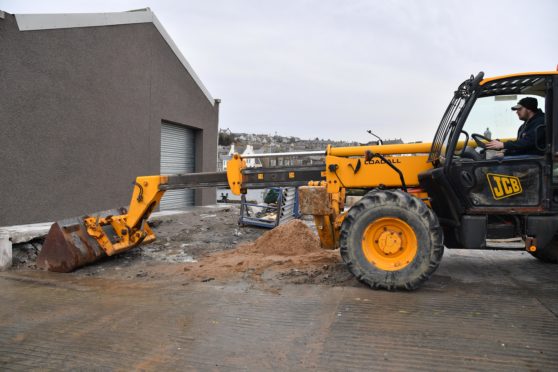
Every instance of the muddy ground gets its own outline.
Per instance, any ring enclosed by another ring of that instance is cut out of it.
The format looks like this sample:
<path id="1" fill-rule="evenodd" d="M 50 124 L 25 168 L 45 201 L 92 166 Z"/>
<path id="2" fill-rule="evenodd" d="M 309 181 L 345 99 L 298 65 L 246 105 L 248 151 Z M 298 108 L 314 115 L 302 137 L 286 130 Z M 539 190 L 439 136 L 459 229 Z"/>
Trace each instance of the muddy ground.
<path id="1" fill-rule="evenodd" d="M 285 284 L 315 284 L 360 286 L 342 263 L 338 250 L 329 251 L 321 249 L 311 218 L 292 221 L 273 230 L 251 226 L 239 227 L 239 208 L 236 204 L 224 207 L 196 208 L 186 213 L 155 217 L 150 223 L 157 237 L 154 243 L 141 246 L 116 256 L 105 259 L 97 264 L 78 269 L 73 275 L 144 280 L 185 280 L 193 282 L 217 282 L 244 281 L 269 289 L 279 288 Z M 13 271 L 38 270 L 34 263 L 44 240 L 39 238 L 27 243 L 13 245 Z"/>

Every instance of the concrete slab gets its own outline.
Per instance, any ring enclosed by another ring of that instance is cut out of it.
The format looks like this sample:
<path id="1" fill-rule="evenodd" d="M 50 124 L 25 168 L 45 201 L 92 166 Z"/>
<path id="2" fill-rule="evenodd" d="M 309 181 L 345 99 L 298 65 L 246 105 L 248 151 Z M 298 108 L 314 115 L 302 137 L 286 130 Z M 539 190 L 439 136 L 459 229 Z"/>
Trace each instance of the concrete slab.
<path id="1" fill-rule="evenodd" d="M 256 283 L 246 281 L 216 282 L 187 282 L 178 274 L 160 279 L 148 277 L 125 279 L 42 272 L 0 272 L 0 370 L 73 370 L 77 369 L 128 370 L 292 370 L 314 369 L 321 371 L 397 370 L 430 371 L 467 370 L 509 371 L 556 370 L 558 366 L 558 273 L 554 265 L 542 264 L 525 253 L 509 252 L 476 252 L 457 250 L 448 252 L 438 271 L 420 290 L 411 293 L 377 291 L 362 287 L 313 285 L 287 285 L 272 291 Z"/>
<path id="2" fill-rule="evenodd" d="M 17 225 L 0 227 L 0 229 L 7 231 L 9 233 L 12 244 L 24 243 L 32 240 L 36 238 L 45 236 L 48 232 L 53 222 L 46 222 L 44 223 L 40 223 L 24 225 Z"/>
<path id="3" fill-rule="evenodd" d="M 2 230 L 0 230 L 0 271 L 10 268 L 12 265 L 12 244 L 9 238 L 9 232 Z"/>

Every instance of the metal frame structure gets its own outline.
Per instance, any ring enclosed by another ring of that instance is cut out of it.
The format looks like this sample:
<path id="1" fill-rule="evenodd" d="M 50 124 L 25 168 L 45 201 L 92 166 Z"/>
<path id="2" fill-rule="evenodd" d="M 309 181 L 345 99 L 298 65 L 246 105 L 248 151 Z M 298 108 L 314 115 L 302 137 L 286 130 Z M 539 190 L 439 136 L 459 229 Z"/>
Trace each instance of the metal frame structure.
<path id="1" fill-rule="evenodd" d="M 301 214 L 299 205 L 298 188 L 283 188 L 279 187 L 271 189 L 276 189 L 279 193 L 276 205 L 264 203 L 263 204 L 253 203 L 249 203 L 246 199 L 246 195 L 242 194 L 241 199 L 240 210 L 239 225 L 244 226 L 248 225 L 266 228 L 273 228 L 284 222 L 294 219 L 300 218 Z M 274 212 L 276 213 L 276 218 L 272 220 L 262 218 L 255 216 L 250 216 L 249 208 L 255 208 L 263 211 Z M 293 192 L 293 198 L 289 197 L 289 192 Z"/>

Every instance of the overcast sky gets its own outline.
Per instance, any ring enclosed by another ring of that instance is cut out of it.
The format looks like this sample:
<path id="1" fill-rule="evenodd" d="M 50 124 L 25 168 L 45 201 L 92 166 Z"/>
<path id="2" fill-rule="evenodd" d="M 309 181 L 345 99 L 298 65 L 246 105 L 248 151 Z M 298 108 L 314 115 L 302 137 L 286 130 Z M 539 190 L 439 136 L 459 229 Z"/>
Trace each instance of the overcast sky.
<path id="1" fill-rule="evenodd" d="M 484 71 L 487 77 L 517 72 L 555 70 L 558 63 L 558 1 L 548 0 L 456 1 L 452 0 L 390 1 L 327 0 L 281 1 L 246 0 L 124 1 L 0 0 L 0 9 L 12 13 L 56 13 L 111 12 L 150 7 L 213 96 L 222 99 L 219 128 L 229 128 L 234 132 L 268 133 L 309 138 L 339 139 L 364 142 L 373 138 L 365 131 L 370 129 L 384 139 L 400 137 L 405 141 L 431 141 L 440 119 L 457 85 L 471 74 Z"/>

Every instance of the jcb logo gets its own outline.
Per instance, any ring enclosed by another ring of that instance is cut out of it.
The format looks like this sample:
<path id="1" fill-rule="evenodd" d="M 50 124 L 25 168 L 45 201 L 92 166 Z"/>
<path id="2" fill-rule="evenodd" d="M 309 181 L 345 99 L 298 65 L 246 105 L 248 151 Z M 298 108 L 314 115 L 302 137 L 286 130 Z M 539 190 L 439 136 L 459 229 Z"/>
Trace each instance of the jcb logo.
<path id="1" fill-rule="evenodd" d="M 490 188 L 492 192 L 494 199 L 498 200 L 515 195 L 522 193 L 522 189 L 521 184 L 518 177 L 488 173 L 487 176 Z"/>

